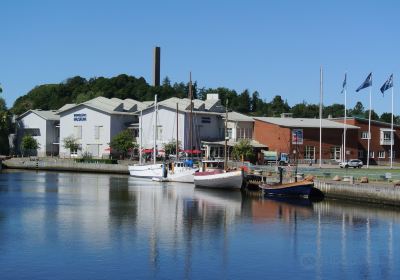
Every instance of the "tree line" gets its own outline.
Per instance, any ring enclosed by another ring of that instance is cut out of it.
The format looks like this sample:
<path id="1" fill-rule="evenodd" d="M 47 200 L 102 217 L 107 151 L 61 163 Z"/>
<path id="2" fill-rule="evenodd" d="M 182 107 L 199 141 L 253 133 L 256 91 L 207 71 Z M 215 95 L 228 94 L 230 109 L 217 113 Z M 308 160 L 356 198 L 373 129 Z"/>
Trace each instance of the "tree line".
<path id="1" fill-rule="evenodd" d="M 37 86 L 24 95 L 17 98 L 11 109 L 6 108 L 4 100 L 0 95 L 0 153 L 5 154 L 8 148 L 8 134 L 13 131 L 10 122 L 10 115 L 19 115 L 26 111 L 31 109 L 56 110 L 68 103 L 81 103 L 99 96 L 110 98 L 114 97 L 122 99 L 129 98 L 141 101 L 153 100 L 157 93 L 159 101 L 174 97 L 184 98 L 189 96 L 189 83 L 172 83 L 168 77 L 164 79 L 161 85 L 156 87 L 149 85 L 143 77 L 137 77 L 122 74 L 115 77 L 108 78 L 102 77 L 96 77 L 88 79 L 78 76 L 69 78 L 58 84 L 46 84 Z M 207 93 L 218 93 L 223 105 L 229 100 L 229 109 L 253 116 L 279 117 L 283 113 L 292 113 L 294 117 L 319 118 L 319 105 L 304 101 L 293 106 L 289 105 L 286 99 L 279 95 L 275 95 L 269 101 L 260 97 L 259 91 L 251 92 L 247 89 L 239 93 L 234 90 L 223 87 L 213 88 L 199 88 L 196 81 L 192 86 L 193 98 L 206 99 Z M 344 104 L 332 104 L 323 108 L 323 117 L 344 117 Z M 354 107 L 348 110 L 348 115 L 368 118 L 368 112 L 360 101 Z M 387 122 L 391 122 L 391 113 L 378 114 L 372 110 L 371 115 L 372 119 Z M 395 124 L 400 124 L 400 116 L 394 116 Z"/>

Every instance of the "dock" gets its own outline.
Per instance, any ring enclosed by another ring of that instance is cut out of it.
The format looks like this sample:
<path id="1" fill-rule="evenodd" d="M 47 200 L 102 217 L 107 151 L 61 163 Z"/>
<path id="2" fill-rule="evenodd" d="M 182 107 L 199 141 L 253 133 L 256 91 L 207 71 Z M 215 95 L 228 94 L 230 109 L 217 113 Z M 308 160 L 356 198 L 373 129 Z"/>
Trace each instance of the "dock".
<path id="1" fill-rule="evenodd" d="M 315 180 L 314 187 L 318 189 L 323 193 L 326 198 L 340 199 L 364 202 L 388 205 L 396 206 L 400 206 L 400 186 L 397 186 L 392 183 L 356 183 L 352 184 L 347 182 L 339 181 L 331 181 Z"/>

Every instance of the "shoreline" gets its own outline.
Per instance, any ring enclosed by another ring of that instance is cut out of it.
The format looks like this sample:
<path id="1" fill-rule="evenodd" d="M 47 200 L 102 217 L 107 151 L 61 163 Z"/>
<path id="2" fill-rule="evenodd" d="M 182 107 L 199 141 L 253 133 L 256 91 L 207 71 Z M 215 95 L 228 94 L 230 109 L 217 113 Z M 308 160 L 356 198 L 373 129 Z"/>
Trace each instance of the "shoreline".
<path id="1" fill-rule="evenodd" d="M 374 182 L 370 183 L 356 183 L 352 184 L 348 182 L 316 179 L 314 182 L 314 187 L 323 193 L 324 197 L 328 198 L 352 201 L 356 201 L 383 205 L 400 206 L 400 186 L 394 186 L 394 184 Z M 9 169 L 30 170 L 72 172 L 80 172 L 91 173 L 108 174 L 129 175 L 128 166 L 130 162 L 126 162 L 115 164 L 93 163 L 78 163 L 71 160 L 50 159 L 46 160 L 32 160 L 28 158 L 15 158 L 2 161 L 3 169 Z"/>

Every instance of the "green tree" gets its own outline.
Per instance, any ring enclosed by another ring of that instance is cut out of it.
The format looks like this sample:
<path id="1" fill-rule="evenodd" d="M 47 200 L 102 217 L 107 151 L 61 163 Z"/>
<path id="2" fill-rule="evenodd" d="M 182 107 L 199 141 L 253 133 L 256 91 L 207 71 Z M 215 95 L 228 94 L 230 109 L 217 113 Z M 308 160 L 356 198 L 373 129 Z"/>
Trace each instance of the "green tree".
<path id="1" fill-rule="evenodd" d="M 9 147 L 8 136 L 10 132 L 11 128 L 10 117 L 9 111 L 7 109 L 5 101 L 1 96 L 0 99 L 0 154 L 8 154 L 9 152 Z M 2 88 L 0 83 L 0 93 L 2 93 Z"/>
<path id="2" fill-rule="evenodd" d="M 379 119 L 380 121 L 388 123 L 391 123 L 391 118 L 392 114 L 390 113 L 384 112 L 386 113 L 382 113 Z M 396 118 L 397 117 L 394 117 L 394 123 Z"/>
<path id="3" fill-rule="evenodd" d="M 371 120 L 379 120 L 379 115 L 373 110 L 371 110 Z M 369 119 L 369 110 L 366 110 L 364 113 L 364 117 L 365 119 Z"/>
<path id="4" fill-rule="evenodd" d="M 350 115 L 354 117 L 361 116 L 363 116 L 365 112 L 365 110 L 363 105 L 359 100 L 351 111 L 350 109 Z"/>
<path id="5" fill-rule="evenodd" d="M 127 129 L 122 131 L 113 137 L 109 145 L 112 149 L 113 150 L 118 152 L 121 153 L 124 158 L 125 158 L 128 152 L 138 147 L 137 146 L 137 145 L 132 134 L 131 130 Z"/>
<path id="6" fill-rule="evenodd" d="M 326 118 L 329 116 L 334 117 L 332 118 L 340 117 L 344 116 L 344 105 L 335 103 L 336 104 L 328 105 L 330 106 L 325 106 L 323 112 L 323 117 Z"/>
<path id="7" fill-rule="evenodd" d="M 70 153 L 73 151 L 78 151 L 80 147 L 78 141 L 75 137 L 71 135 L 63 139 L 63 146 L 65 149 L 69 149 Z"/>
<path id="8" fill-rule="evenodd" d="M 237 99 L 238 100 L 231 105 L 235 105 L 236 102 L 238 104 L 235 106 L 237 111 L 241 113 L 247 113 L 251 111 L 251 100 L 250 95 L 248 90 L 247 89 L 241 93 L 237 98 Z"/>
<path id="9" fill-rule="evenodd" d="M 21 143 L 21 150 L 23 151 L 23 155 L 34 155 L 37 151 L 40 145 L 39 144 L 35 138 L 29 134 L 23 136 Z"/>
<path id="10" fill-rule="evenodd" d="M 176 140 L 174 139 L 169 142 L 164 144 L 163 143 L 163 148 L 165 152 L 166 156 L 168 156 L 172 154 L 176 154 Z M 181 148 L 181 143 L 182 142 L 178 141 L 178 150 L 182 149 Z"/>
<path id="11" fill-rule="evenodd" d="M 287 101 L 284 101 L 280 95 L 276 95 L 273 99 L 270 104 L 270 108 L 272 112 L 273 116 L 279 116 L 280 114 L 289 112 L 290 108 L 290 107 L 287 103 Z"/>
<path id="12" fill-rule="evenodd" d="M 234 145 L 232 153 L 233 158 L 237 160 L 249 160 L 253 159 L 254 155 L 253 151 L 253 147 L 251 145 L 250 141 L 247 139 L 243 139 Z"/>

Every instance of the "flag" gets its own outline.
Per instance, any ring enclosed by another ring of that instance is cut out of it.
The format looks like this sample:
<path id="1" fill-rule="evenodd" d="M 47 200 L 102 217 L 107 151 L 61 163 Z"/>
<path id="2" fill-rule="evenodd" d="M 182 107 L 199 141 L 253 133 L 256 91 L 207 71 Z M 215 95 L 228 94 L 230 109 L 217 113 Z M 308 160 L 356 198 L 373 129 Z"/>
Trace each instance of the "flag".
<path id="1" fill-rule="evenodd" d="M 347 73 L 345 73 L 344 81 L 343 81 L 341 93 L 343 93 L 346 87 L 347 83 Z"/>
<path id="2" fill-rule="evenodd" d="M 371 72 L 363 83 L 357 88 L 356 92 L 358 92 L 363 89 L 368 87 L 372 86 L 372 72 Z"/>
<path id="3" fill-rule="evenodd" d="M 380 89 L 380 90 L 384 96 L 384 92 L 392 87 L 393 87 L 393 75 L 392 73 L 388 80 L 384 83 Z"/>

